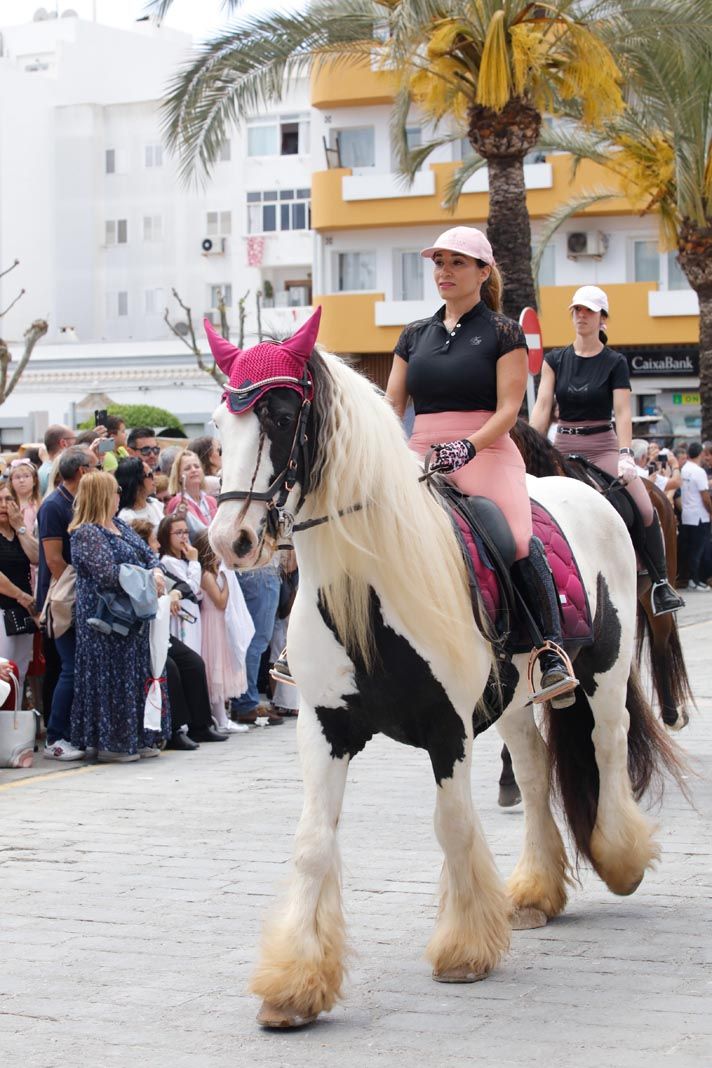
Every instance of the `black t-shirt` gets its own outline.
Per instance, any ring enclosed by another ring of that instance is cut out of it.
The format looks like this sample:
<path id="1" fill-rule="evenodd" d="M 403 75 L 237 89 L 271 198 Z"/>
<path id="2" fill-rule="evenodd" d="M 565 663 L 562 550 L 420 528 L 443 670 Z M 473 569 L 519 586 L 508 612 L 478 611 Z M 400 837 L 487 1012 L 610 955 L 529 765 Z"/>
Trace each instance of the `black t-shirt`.
<path id="1" fill-rule="evenodd" d="M 404 328 L 393 351 L 408 363 L 406 389 L 413 401 L 416 415 L 456 411 L 495 411 L 497 406 L 496 364 L 500 357 L 517 348 L 527 348 L 524 333 L 516 322 L 490 310 L 482 300 L 460 318 L 451 332 L 444 325 L 445 306 L 441 307 L 431 318 L 415 321 Z"/>
<path id="2" fill-rule="evenodd" d="M 545 361 L 555 373 L 555 394 L 559 409 L 559 417 L 565 421 L 598 420 L 605 421 L 610 420 L 613 406 L 613 390 L 620 388 L 630 389 L 630 378 L 627 360 L 622 354 L 606 346 L 595 356 L 583 357 L 576 355 L 572 345 L 565 348 L 553 350 L 545 355 Z"/>
<path id="3" fill-rule="evenodd" d="M 39 509 L 37 519 L 40 545 L 36 601 L 40 612 L 44 603 L 52 576 L 47 565 L 42 543 L 44 539 L 53 539 L 60 538 L 62 542 L 62 556 L 67 563 L 71 563 L 71 552 L 68 528 L 73 516 L 73 497 L 65 487 L 61 486 L 45 499 Z"/>
<path id="4" fill-rule="evenodd" d="M 30 562 L 21 545 L 17 534 L 10 540 L 0 534 L 0 571 L 7 579 L 24 592 L 32 593 L 30 569 Z M 0 594 L 0 609 L 17 608 L 18 602 L 10 596 Z"/>

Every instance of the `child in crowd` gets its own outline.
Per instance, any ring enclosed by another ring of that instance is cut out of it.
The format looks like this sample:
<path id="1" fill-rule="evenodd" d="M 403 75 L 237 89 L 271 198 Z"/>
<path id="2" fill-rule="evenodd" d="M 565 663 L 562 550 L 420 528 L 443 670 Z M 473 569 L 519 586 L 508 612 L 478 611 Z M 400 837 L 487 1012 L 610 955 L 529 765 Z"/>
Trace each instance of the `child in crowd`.
<path id="1" fill-rule="evenodd" d="M 195 600 L 184 597 L 181 601 L 179 613 L 171 616 L 170 631 L 173 636 L 187 645 L 197 653 L 201 655 L 201 619 L 198 602 L 202 599 L 201 584 L 202 573 L 197 551 L 190 543 L 187 523 L 183 515 L 173 514 L 164 518 L 160 523 L 157 534 L 161 555 L 160 560 L 166 571 L 170 574 L 186 583 L 192 592 Z"/>
<path id="2" fill-rule="evenodd" d="M 233 572 L 229 571 L 214 552 L 206 531 L 197 535 L 195 545 L 202 570 L 202 587 L 204 595 L 201 604 L 202 626 L 202 655 L 206 666 L 212 713 L 218 729 L 233 732 L 249 730 L 248 726 L 233 722 L 226 713 L 226 702 L 231 698 L 240 696 L 246 688 L 245 654 L 254 634 L 254 628 L 238 582 Z"/>

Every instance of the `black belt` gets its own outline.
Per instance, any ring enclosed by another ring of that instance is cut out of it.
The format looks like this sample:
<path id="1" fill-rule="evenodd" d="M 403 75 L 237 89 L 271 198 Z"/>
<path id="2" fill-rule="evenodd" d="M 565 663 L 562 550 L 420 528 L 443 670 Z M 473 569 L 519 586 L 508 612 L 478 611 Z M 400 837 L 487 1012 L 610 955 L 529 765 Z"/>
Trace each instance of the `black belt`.
<path id="1" fill-rule="evenodd" d="M 557 433 L 568 435 L 573 435 L 588 436 L 613 430 L 613 424 L 609 422 L 608 424 L 584 427 L 563 427 L 559 425 L 557 428 Z"/>

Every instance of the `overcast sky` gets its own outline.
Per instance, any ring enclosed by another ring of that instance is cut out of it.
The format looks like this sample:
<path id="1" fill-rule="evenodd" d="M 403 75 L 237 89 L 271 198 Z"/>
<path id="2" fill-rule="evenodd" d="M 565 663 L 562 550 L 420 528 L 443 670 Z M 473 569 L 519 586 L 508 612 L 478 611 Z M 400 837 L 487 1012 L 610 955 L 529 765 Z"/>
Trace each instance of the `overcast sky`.
<path id="1" fill-rule="evenodd" d="M 75 10 L 80 17 L 90 19 L 96 14 L 97 21 L 129 29 L 136 19 L 145 13 L 145 0 L 0 0 L 0 25 L 12 25 L 31 21 L 34 13 L 43 6 L 47 11 L 61 13 L 69 8 Z M 174 0 L 174 4 L 166 20 L 165 24 L 192 34 L 197 39 L 209 36 L 211 32 L 225 24 L 227 17 L 220 0 Z M 255 14 L 277 9 L 293 9 L 304 5 L 305 0 L 246 0 L 237 12 Z"/>

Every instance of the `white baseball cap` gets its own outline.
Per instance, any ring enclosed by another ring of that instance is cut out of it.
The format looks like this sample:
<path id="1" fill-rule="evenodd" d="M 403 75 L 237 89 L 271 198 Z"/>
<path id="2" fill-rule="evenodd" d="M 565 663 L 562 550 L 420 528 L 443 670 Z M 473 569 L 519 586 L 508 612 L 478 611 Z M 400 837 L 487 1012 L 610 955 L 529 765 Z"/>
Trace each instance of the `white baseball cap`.
<path id="1" fill-rule="evenodd" d="M 603 290 L 596 286 L 590 285 L 586 285 L 579 288 L 574 294 L 568 309 L 570 310 L 577 305 L 583 306 L 591 310 L 609 314 L 609 310 L 607 294 Z"/>

